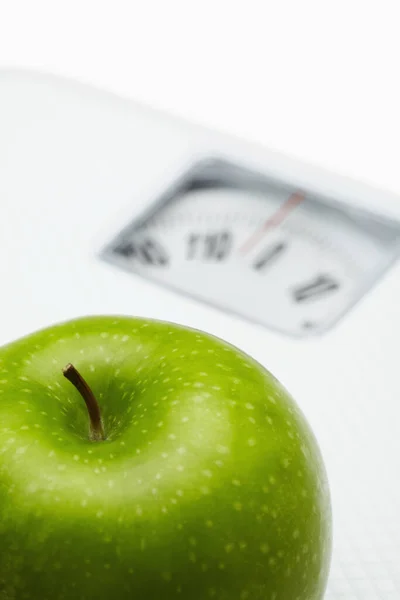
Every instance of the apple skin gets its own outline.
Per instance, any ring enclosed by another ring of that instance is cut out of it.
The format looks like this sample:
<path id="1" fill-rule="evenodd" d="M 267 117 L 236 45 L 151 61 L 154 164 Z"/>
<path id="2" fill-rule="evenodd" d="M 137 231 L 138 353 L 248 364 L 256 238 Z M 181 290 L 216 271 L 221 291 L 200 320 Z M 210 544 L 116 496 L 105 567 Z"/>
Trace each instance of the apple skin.
<path id="1" fill-rule="evenodd" d="M 331 558 L 331 504 L 326 472 L 315 437 L 296 403 L 271 373 L 243 352 L 211 335 L 171 323 L 120 316 L 94 316 L 61 323 L 25 337 L 0 349 L 0 600 L 171 600 L 322 600 Z M 107 440 L 99 442 L 89 441 L 87 408 L 76 389 L 62 375 L 61 369 L 71 361 L 90 385 L 100 404 Z"/>

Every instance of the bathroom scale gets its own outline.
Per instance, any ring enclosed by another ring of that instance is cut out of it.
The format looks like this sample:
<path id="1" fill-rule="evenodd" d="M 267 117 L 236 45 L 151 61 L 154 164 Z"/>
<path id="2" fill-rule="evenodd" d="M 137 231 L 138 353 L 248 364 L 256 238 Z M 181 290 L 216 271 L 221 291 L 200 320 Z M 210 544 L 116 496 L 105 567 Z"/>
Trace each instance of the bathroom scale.
<path id="1" fill-rule="evenodd" d="M 0 70 L 0 220 L 1 288 L 0 345 L 63 320 L 91 314 L 127 314 L 171 321 L 206 331 L 240 347 L 272 372 L 291 393 L 311 425 L 323 454 L 331 491 L 333 515 L 333 555 L 326 597 L 330 600 L 392 600 L 400 598 L 400 353 L 400 171 L 396 186 L 384 191 L 225 134 L 202 127 L 97 88 L 48 74 L 19 70 Z"/>

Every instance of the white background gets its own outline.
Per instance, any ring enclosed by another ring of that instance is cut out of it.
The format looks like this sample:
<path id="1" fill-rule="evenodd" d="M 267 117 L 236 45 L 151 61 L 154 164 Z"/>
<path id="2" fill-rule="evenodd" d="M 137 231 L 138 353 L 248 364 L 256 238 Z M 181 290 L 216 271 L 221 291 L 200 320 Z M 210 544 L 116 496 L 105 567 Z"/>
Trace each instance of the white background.
<path id="1" fill-rule="evenodd" d="M 186 116 L 193 120 L 259 141 L 268 146 L 384 187 L 392 188 L 398 166 L 400 88 L 398 82 L 400 39 L 398 28 L 400 7 L 397 0 L 245 0 L 203 0 L 197 3 L 186 0 L 70 0 L 66 2 L 50 0 L 0 0 L 0 66 L 25 66 L 78 78 Z"/>

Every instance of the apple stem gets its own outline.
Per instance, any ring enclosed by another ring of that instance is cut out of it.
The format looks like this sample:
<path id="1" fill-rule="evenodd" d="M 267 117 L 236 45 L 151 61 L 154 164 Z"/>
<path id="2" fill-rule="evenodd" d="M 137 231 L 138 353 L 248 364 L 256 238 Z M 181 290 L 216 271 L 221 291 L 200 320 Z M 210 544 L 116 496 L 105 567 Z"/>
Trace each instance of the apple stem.
<path id="1" fill-rule="evenodd" d="M 90 439 L 93 441 L 100 441 L 105 439 L 104 429 L 99 405 L 91 389 L 82 376 L 70 362 L 62 370 L 63 374 L 75 387 L 81 395 L 85 402 L 88 410 L 90 422 Z"/>

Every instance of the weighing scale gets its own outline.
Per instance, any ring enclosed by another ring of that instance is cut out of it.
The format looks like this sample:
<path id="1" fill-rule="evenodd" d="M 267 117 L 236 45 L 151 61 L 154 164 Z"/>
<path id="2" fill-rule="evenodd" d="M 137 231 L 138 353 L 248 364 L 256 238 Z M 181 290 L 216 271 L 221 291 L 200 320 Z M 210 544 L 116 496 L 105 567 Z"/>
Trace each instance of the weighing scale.
<path id="1" fill-rule="evenodd" d="M 400 335 L 400 263 L 400 174 L 397 189 L 384 192 L 305 164 L 235 138 L 194 125 L 91 87 L 43 74 L 12 70 L 0 72 L 1 317 L 0 344 L 54 323 L 86 314 L 129 314 L 168 320 L 208 331 L 243 349 L 275 374 L 294 396 L 315 432 L 324 457 L 331 488 L 334 523 L 334 549 L 326 600 L 392 600 L 400 598 L 400 393 L 398 340 Z"/>

